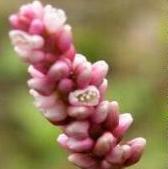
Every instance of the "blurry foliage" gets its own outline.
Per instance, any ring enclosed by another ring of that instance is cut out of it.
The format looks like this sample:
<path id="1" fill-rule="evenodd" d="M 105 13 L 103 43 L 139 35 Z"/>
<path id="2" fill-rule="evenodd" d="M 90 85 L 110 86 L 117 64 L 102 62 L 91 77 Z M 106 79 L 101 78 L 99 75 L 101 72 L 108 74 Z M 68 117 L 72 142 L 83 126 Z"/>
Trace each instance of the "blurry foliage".
<path id="1" fill-rule="evenodd" d="M 160 0 L 129 0 L 125 1 L 121 0 L 103 0 L 94 0 L 90 1 L 86 0 L 57 0 L 53 1 L 42 1 L 45 3 L 50 3 L 66 10 L 69 18 L 69 23 L 73 26 L 74 42 L 77 48 L 78 52 L 85 54 L 89 60 L 93 62 L 99 59 L 104 59 L 109 63 L 110 69 L 108 77 L 109 81 L 109 86 L 107 94 L 108 99 L 119 101 L 122 112 L 131 112 L 133 114 L 135 122 L 128 132 L 125 139 L 129 139 L 138 136 L 146 137 L 148 143 L 146 151 L 141 161 L 136 166 L 130 167 L 133 169 L 162 169 L 166 167 L 166 152 L 165 148 L 166 144 L 166 124 L 168 115 L 165 97 L 168 93 L 167 87 L 168 83 L 167 74 L 167 57 L 168 51 L 165 50 L 168 42 L 168 12 L 167 3 Z M 1 92 L 0 103 L 0 169 L 34 169 L 38 168 L 43 169 L 69 169 L 76 168 L 66 161 L 66 154 L 59 146 L 56 142 L 56 137 L 60 131 L 46 121 L 32 103 L 33 99 L 28 93 L 28 89 L 25 82 L 28 78 L 26 71 L 26 67 L 17 57 L 13 50 L 8 38 L 9 27 L 7 18 L 9 14 L 17 10 L 20 5 L 29 1 L 21 0 L 6 1 L 0 0 L 0 57 L 0 70 L 1 74 L 0 79 L 0 88 Z"/>

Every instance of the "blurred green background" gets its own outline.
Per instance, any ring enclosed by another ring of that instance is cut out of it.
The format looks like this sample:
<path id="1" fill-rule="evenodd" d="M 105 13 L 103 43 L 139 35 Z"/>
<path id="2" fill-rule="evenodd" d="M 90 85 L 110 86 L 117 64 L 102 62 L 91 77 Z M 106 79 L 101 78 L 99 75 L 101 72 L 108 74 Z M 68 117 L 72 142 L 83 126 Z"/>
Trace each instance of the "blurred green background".
<path id="1" fill-rule="evenodd" d="M 165 47 L 168 45 L 168 2 L 159 0 L 51 0 L 42 2 L 46 3 L 50 3 L 56 7 L 63 8 L 66 12 L 69 18 L 68 22 L 73 26 L 74 42 L 79 52 L 85 54 L 89 60 L 94 61 L 102 59 L 106 60 L 110 66 L 110 71 L 108 75 L 109 82 L 109 86 L 107 94 L 108 99 L 119 101 L 122 112 L 131 112 L 134 117 L 134 123 L 128 132 L 125 140 L 139 136 L 147 138 L 147 147 L 144 155 L 139 164 L 129 168 L 132 169 L 166 169 L 166 123 L 168 115 L 166 111 L 166 96 L 168 93 L 167 86 L 168 82 L 167 69 L 167 61 L 166 56 L 168 52 Z M 29 96 L 26 82 L 28 76 L 25 65 L 19 60 L 13 50 L 8 38 L 8 32 L 10 28 L 8 21 L 8 16 L 19 8 L 20 5 L 31 1 L 23 0 L 0 0 L 0 169 L 72 169 L 76 168 L 66 161 L 67 154 L 62 150 L 56 142 L 56 137 L 60 131 L 47 122 L 40 114 L 38 110 L 32 105 L 33 99 Z"/>

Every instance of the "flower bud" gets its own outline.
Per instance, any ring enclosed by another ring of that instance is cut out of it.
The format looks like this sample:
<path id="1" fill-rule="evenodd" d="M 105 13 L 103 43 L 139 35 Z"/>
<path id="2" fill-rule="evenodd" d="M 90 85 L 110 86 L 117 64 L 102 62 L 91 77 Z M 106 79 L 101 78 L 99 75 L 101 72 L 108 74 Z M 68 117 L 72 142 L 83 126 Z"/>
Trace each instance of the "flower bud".
<path id="1" fill-rule="evenodd" d="M 38 70 L 32 65 L 31 64 L 28 68 L 28 71 L 33 78 L 44 78 L 45 76 L 42 72 Z"/>
<path id="2" fill-rule="evenodd" d="M 119 138 L 123 137 L 123 136 L 130 126 L 132 124 L 133 120 L 133 119 L 130 113 L 127 113 L 119 115 L 119 123 L 117 127 L 115 129 L 113 133 L 117 138 Z"/>
<path id="3" fill-rule="evenodd" d="M 67 147 L 67 142 L 69 138 L 68 136 L 64 134 L 60 134 L 57 139 L 57 141 L 62 147 L 66 149 Z"/>
<path id="4" fill-rule="evenodd" d="M 60 33 L 57 41 L 57 45 L 60 50 L 64 52 L 68 50 L 70 47 L 72 42 L 72 38 L 71 29 L 70 25 L 65 25 L 61 32 Z"/>
<path id="5" fill-rule="evenodd" d="M 32 34 L 42 34 L 42 33 L 44 30 L 44 26 L 41 20 L 39 19 L 34 19 L 31 23 L 29 30 L 29 33 Z"/>
<path id="6" fill-rule="evenodd" d="M 73 68 L 75 72 L 79 67 L 80 65 L 86 62 L 87 62 L 86 57 L 84 55 L 80 54 L 76 54 L 73 62 Z"/>
<path id="7" fill-rule="evenodd" d="M 110 154 L 106 157 L 106 159 L 109 163 L 114 164 L 122 164 L 124 162 L 123 159 L 123 154 L 124 152 L 122 148 L 120 147 L 122 146 L 117 145 L 119 146 L 117 146 L 111 150 Z"/>
<path id="8" fill-rule="evenodd" d="M 63 56 L 61 57 L 67 58 L 72 61 L 73 61 L 75 56 L 76 50 L 75 52 L 75 47 L 71 44 L 70 48 L 66 51 L 65 52 Z"/>
<path id="9" fill-rule="evenodd" d="M 125 163 L 126 166 L 129 166 L 134 164 L 138 162 L 140 159 L 146 145 L 146 140 L 143 138 L 137 138 L 135 139 L 134 139 L 129 142 L 128 143 L 128 144 L 131 148 L 131 153 L 130 157 Z"/>
<path id="10" fill-rule="evenodd" d="M 76 90 L 70 93 L 69 96 L 69 101 L 72 105 L 77 106 L 96 106 L 99 102 L 100 95 L 98 89 L 94 86 L 88 86 L 88 87 L 82 90 Z"/>
<path id="11" fill-rule="evenodd" d="M 108 71 L 108 64 L 104 61 L 97 61 L 97 62 L 93 64 L 92 69 L 92 77 L 91 84 L 99 86 L 103 81 L 103 80 L 106 76 Z"/>
<path id="12" fill-rule="evenodd" d="M 92 117 L 92 121 L 95 123 L 101 123 L 107 118 L 108 114 L 109 102 L 107 101 L 104 101 L 100 102 L 95 111 L 95 112 Z"/>
<path id="13" fill-rule="evenodd" d="M 70 106 L 68 109 L 68 115 L 75 118 L 80 120 L 85 119 L 95 112 L 94 108 L 92 107 L 78 106 Z"/>
<path id="14" fill-rule="evenodd" d="M 62 61 L 56 61 L 51 67 L 48 72 L 48 76 L 52 79 L 56 81 L 57 81 L 63 78 L 67 77 L 70 72 L 70 69 L 66 62 Z"/>
<path id="15" fill-rule="evenodd" d="M 57 97 L 59 97 L 55 94 L 57 93 L 54 93 L 48 96 L 45 96 L 41 95 L 36 91 L 32 89 L 28 92 L 33 96 L 34 96 L 35 100 L 35 103 L 36 107 L 37 107 L 43 110 L 51 107 L 55 105 Z"/>
<path id="16" fill-rule="evenodd" d="M 66 110 L 66 106 L 64 105 L 62 101 L 57 100 L 54 106 L 50 107 L 43 111 L 43 114 L 49 121 L 54 122 L 58 122 L 64 120 L 67 116 Z"/>
<path id="17" fill-rule="evenodd" d="M 79 139 L 83 139 L 87 137 L 88 137 L 89 122 L 87 121 L 76 121 L 71 123 L 65 127 L 65 132 L 68 136 L 73 137 Z"/>
<path id="18" fill-rule="evenodd" d="M 65 78 L 61 80 L 60 81 L 58 85 L 58 88 L 61 92 L 66 93 L 68 93 L 72 91 L 74 87 L 74 83 L 71 79 L 67 78 Z"/>
<path id="19" fill-rule="evenodd" d="M 30 35 L 25 32 L 18 30 L 12 30 L 14 31 L 10 31 L 9 35 L 11 39 L 13 45 L 16 46 L 21 49 L 25 50 L 36 49 L 41 48 L 44 44 L 44 40 L 41 36 L 37 35 Z"/>
<path id="20" fill-rule="evenodd" d="M 95 155 L 96 154 L 98 156 L 103 156 L 107 154 L 116 144 L 116 138 L 109 132 L 105 133 L 97 140 L 97 141 L 93 151 Z"/>
<path id="21" fill-rule="evenodd" d="M 89 154 L 75 153 L 73 154 L 71 154 L 68 158 L 68 160 L 76 165 L 81 168 L 86 169 L 90 168 L 96 165 L 96 160 L 92 158 Z"/>
<path id="22" fill-rule="evenodd" d="M 45 27 L 49 34 L 50 33 L 55 33 L 62 27 L 66 20 L 66 17 L 64 11 L 60 9 L 52 8 L 52 6 L 48 5 L 43 9 L 45 10 L 43 20 Z"/>
<path id="23" fill-rule="evenodd" d="M 107 129 L 112 132 L 113 132 L 114 128 L 116 128 L 117 124 L 118 126 L 119 120 L 119 107 L 117 102 L 115 101 L 113 101 L 109 103 L 108 111 L 108 115 L 106 119 L 105 124 L 106 129 Z"/>
<path id="24" fill-rule="evenodd" d="M 33 89 L 37 90 L 39 92 L 47 95 L 52 93 L 54 88 L 54 87 L 53 83 L 49 82 L 48 79 L 44 78 L 33 78 L 29 80 L 28 81 L 28 86 Z"/>
<path id="25" fill-rule="evenodd" d="M 78 140 L 74 138 L 69 138 L 67 142 L 67 147 L 70 151 L 75 152 L 88 152 L 92 150 L 93 146 L 94 143 L 92 139 L 88 138 L 87 138 L 83 140 Z"/>
<path id="26" fill-rule="evenodd" d="M 81 64 L 80 64 L 77 69 L 76 72 L 77 76 L 76 74 L 77 78 L 77 83 L 79 88 L 84 88 L 88 86 L 91 80 L 91 64 L 89 62 L 85 62 Z"/>
<path id="27" fill-rule="evenodd" d="M 98 89 L 100 93 L 100 100 L 103 100 L 105 96 L 106 91 L 108 86 L 108 81 L 109 80 L 105 79 L 103 81 L 98 88 Z"/>

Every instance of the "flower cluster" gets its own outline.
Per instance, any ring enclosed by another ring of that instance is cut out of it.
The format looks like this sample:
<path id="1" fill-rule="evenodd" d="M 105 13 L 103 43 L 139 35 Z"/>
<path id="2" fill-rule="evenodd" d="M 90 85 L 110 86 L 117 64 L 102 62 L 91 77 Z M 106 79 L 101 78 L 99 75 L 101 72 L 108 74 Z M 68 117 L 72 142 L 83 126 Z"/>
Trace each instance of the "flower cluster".
<path id="1" fill-rule="evenodd" d="M 43 116 L 53 124 L 61 127 L 63 134 L 59 135 L 57 140 L 61 146 L 70 152 L 68 160 L 83 169 L 121 169 L 134 164 L 140 159 L 146 143 L 145 139 L 141 138 L 137 138 L 123 144 L 120 143 L 123 137 L 133 120 L 132 116 L 128 113 L 120 114 L 117 101 L 108 101 L 103 99 L 108 85 L 106 77 L 108 70 L 108 64 L 104 61 L 98 61 L 92 64 L 81 54 L 77 54 L 72 41 L 71 26 L 66 23 L 66 16 L 63 10 L 54 8 L 50 5 L 43 6 L 38 0 L 21 7 L 18 13 L 11 15 L 9 19 L 13 29 L 9 34 L 12 43 L 17 54 L 21 57 L 24 62 L 29 63 L 28 71 L 32 78 L 28 82 L 30 93 L 35 98 L 35 104 L 41 111 Z"/>

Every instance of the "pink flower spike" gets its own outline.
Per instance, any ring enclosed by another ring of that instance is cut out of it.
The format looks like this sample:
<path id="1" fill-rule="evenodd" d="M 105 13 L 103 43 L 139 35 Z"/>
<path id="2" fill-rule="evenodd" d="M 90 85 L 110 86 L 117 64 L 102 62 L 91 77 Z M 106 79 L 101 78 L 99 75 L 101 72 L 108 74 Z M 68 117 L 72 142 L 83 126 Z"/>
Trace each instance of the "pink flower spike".
<path id="1" fill-rule="evenodd" d="M 82 140 L 78 140 L 74 138 L 69 138 L 67 142 L 67 146 L 70 151 L 75 152 L 79 152 L 77 153 L 82 152 L 88 152 L 92 150 L 93 146 L 94 143 L 92 139 L 88 138 Z"/>
<path id="2" fill-rule="evenodd" d="M 98 156 L 103 156 L 107 154 L 109 151 L 110 153 L 111 148 L 112 150 L 114 146 L 115 148 L 116 142 L 116 138 L 109 132 L 107 132 L 103 134 L 97 141 L 93 151 L 94 151 L 94 155 L 95 154 Z"/>
<path id="3" fill-rule="evenodd" d="M 51 67 L 49 71 L 48 72 L 48 76 L 53 80 L 57 81 L 68 76 L 70 72 L 70 69 L 66 62 L 62 61 L 56 61 Z"/>
<path id="4" fill-rule="evenodd" d="M 78 106 L 70 106 L 68 109 L 68 115 L 75 118 L 80 120 L 88 118 L 89 116 L 95 112 L 94 108 L 92 107 Z"/>
<path id="5" fill-rule="evenodd" d="M 104 61 L 97 61 L 97 62 L 93 64 L 92 69 L 92 77 L 91 84 L 98 86 L 102 83 L 104 78 L 106 77 L 108 70 L 108 64 Z"/>
<path id="6" fill-rule="evenodd" d="M 125 163 L 126 166 L 129 166 L 134 164 L 138 162 L 140 159 L 146 145 L 146 140 L 144 138 L 138 137 L 140 138 L 133 139 L 132 141 L 128 142 L 128 144 L 131 148 L 131 153 L 130 157 Z"/>
<path id="7" fill-rule="evenodd" d="M 96 161 L 88 154 L 76 153 L 72 154 L 68 157 L 68 159 L 69 161 L 73 163 L 79 167 L 84 169 L 88 169 L 96 165 Z"/>
<path id="8" fill-rule="evenodd" d="M 146 143 L 144 139 L 140 138 L 134 139 L 122 145 L 122 138 L 133 121 L 132 116 L 128 113 L 120 115 L 118 102 L 114 101 L 110 102 L 105 99 L 105 95 L 108 85 L 108 81 L 106 77 L 109 69 L 108 65 L 105 61 L 101 60 L 94 63 L 89 62 L 85 56 L 77 53 L 76 49 L 73 42 L 71 26 L 66 23 L 67 18 L 65 12 L 61 9 L 55 8 L 50 5 L 44 5 L 39 1 L 32 1 L 34 2 L 23 5 L 16 14 L 10 16 L 9 20 L 13 28 L 9 33 L 9 36 L 15 51 L 20 56 L 22 60 L 28 64 L 28 72 L 31 77 L 28 81 L 29 93 L 33 96 L 35 105 L 46 119 L 55 126 L 59 126 L 62 132 L 57 139 L 58 143 L 66 150 L 70 152 L 69 160 L 82 169 L 122 169 L 135 163 L 140 159 Z"/>
<path id="9" fill-rule="evenodd" d="M 88 121 L 76 121 L 71 123 L 65 127 L 65 133 L 70 137 L 72 137 L 78 139 L 83 139 L 87 137 L 88 137 L 89 123 Z"/>
<path id="10" fill-rule="evenodd" d="M 76 90 L 70 93 L 69 96 L 69 101 L 72 105 L 77 106 L 96 106 L 99 102 L 100 95 L 98 89 L 94 86 L 88 86 L 88 87 L 82 90 Z"/>
<path id="11" fill-rule="evenodd" d="M 115 129 L 113 133 L 117 138 L 122 138 L 125 133 L 128 129 L 132 123 L 133 121 L 133 119 L 130 113 L 124 113 L 126 114 L 121 114 L 119 117 L 119 125 Z"/>
<path id="12" fill-rule="evenodd" d="M 95 112 L 92 117 L 92 121 L 95 123 L 99 123 L 97 124 L 104 122 L 108 115 L 109 109 L 109 102 L 107 101 L 104 101 L 100 102 L 95 111 Z"/>

